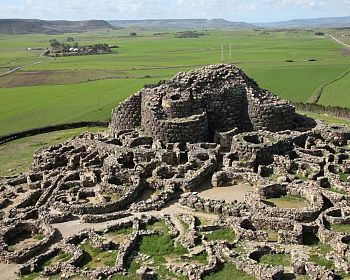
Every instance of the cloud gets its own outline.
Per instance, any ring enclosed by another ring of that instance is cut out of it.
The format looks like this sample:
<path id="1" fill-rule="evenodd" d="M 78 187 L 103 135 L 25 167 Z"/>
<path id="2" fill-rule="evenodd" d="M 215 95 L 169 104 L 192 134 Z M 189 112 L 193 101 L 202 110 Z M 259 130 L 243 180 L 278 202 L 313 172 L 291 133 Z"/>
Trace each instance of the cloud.
<path id="1" fill-rule="evenodd" d="M 98 0 L 62 0 L 58 1 L 36 0 L 27 0 L 17 1 L 17 4 L 11 4 L 11 0 L 3 0 L 5 4 L 0 4 L 0 17 L 30 17 L 50 19 L 64 18 L 77 19 L 85 19 L 89 18 L 102 19 L 126 19 L 149 18 L 179 18 L 204 17 L 215 18 L 227 16 L 231 13 L 242 11 L 252 11 L 257 9 L 256 0 L 248 0 L 244 1 L 238 0 L 199 0 L 195 1 L 177 0 Z"/>
<path id="2" fill-rule="evenodd" d="M 264 0 L 265 3 L 274 7 L 286 9 L 284 8 L 296 8 L 300 7 L 305 8 L 317 8 L 333 10 L 341 10 L 343 9 L 350 10 L 350 0 Z"/>
<path id="3" fill-rule="evenodd" d="M 39 0 L 0 0 L 0 18 L 25 18 L 58 19 L 80 20 L 87 19 L 139 19 L 162 18 L 223 18 L 235 21 L 246 21 L 255 22 L 259 20 L 283 20 L 301 17 L 313 17 L 345 15 L 349 14 L 350 10 L 350 0 L 236 0 L 128 0 L 61 0 L 57 1 Z"/>

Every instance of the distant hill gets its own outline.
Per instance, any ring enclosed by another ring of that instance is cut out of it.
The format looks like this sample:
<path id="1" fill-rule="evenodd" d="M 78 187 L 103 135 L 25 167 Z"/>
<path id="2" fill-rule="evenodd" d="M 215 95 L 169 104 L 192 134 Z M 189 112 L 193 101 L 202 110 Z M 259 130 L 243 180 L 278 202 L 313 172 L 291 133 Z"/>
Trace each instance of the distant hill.
<path id="1" fill-rule="evenodd" d="M 11 34 L 30 34 L 35 33 L 52 34 L 73 33 L 78 32 L 82 32 L 93 29 L 102 29 L 106 28 L 115 29 L 115 27 L 111 25 L 107 22 L 102 20 L 71 21 L 65 21 L 61 20 L 53 21 L 48 21 L 33 19 L 0 19 L 0 33 Z"/>
<path id="2" fill-rule="evenodd" d="M 154 19 L 150 20 L 117 20 L 107 21 L 112 25 L 122 27 L 139 27 L 150 28 L 173 29 L 206 29 L 239 28 L 254 28 L 255 26 L 251 24 L 243 22 L 233 22 L 222 19 L 214 19 L 210 20 L 206 19 Z"/>
<path id="3" fill-rule="evenodd" d="M 266 23 L 255 23 L 254 25 L 259 26 L 257 27 L 274 28 L 321 28 L 344 27 L 350 27 L 350 16 L 348 17 L 332 17 L 326 18 L 304 19 L 298 19 L 287 21 L 274 22 Z"/>
<path id="4" fill-rule="evenodd" d="M 0 19 L 0 33 L 11 34 L 31 34 L 33 33 L 56 34 L 82 32 L 95 29 L 113 29 L 133 27 L 137 27 L 163 29 L 179 29 L 183 30 L 204 29 L 253 29 L 258 27 L 269 28 L 323 28 L 346 27 L 350 27 L 350 16 L 348 17 L 338 17 L 307 19 L 297 19 L 288 21 L 284 21 L 263 23 L 257 23 L 235 22 L 222 19 L 157 19 L 135 20 L 113 20 L 109 21 L 99 20 L 73 21 L 58 20 L 54 21 L 50 21 L 34 19 Z"/>

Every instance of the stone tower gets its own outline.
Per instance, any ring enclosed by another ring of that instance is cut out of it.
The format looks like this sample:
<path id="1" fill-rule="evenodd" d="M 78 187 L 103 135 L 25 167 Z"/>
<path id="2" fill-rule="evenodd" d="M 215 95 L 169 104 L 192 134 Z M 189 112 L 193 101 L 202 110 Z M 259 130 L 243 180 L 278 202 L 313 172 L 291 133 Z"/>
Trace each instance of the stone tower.
<path id="1" fill-rule="evenodd" d="M 295 113 L 295 108 L 288 102 L 279 98 L 268 91 L 260 88 L 255 81 L 251 79 L 240 69 L 232 65 L 218 64 L 183 73 L 179 73 L 170 80 L 142 90 L 130 97 L 113 110 L 112 115 L 111 127 L 114 134 L 126 129 L 133 129 L 138 126 L 142 126 L 148 135 L 162 142 L 211 142 L 219 134 L 224 134 L 233 130 L 239 132 L 266 130 L 273 132 L 294 129 L 300 127 L 300 116 Z"/>

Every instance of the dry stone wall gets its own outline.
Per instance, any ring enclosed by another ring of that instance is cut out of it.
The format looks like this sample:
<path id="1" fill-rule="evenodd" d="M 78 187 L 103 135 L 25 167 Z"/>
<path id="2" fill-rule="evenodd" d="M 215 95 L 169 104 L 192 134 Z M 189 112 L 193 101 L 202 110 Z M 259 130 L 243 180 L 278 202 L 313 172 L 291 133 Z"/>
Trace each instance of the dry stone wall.
<path id="1" fill-rule="evenodd" d="M 215 133 L 229 131 L 236 128 L 240 131 L 266 130 L 275 132 L 299 127 L 301 123 L 296 121 L 299 117 L 295 112 L 294 107 L 265 90 L 261 90 L 254 81 L 249 78 L 239 69 L 231 65 L 222 65 L 209 66 L 186 73 L 179 73 L 173 79 L 155 87 L 147 88 L 129 98 L 113 111 L 111 127 L 115 133 L 127 128 L 134 128 L 141 124 L 149 135 L 163 142 L 205 142 L 214 138 Z"/>

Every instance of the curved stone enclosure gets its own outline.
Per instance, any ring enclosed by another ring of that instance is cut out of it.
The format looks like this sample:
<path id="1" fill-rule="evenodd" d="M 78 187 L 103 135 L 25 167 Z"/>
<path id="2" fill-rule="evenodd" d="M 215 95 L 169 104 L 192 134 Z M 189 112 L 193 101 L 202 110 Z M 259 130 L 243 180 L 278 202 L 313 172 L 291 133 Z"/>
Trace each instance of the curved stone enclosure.
<path id="1" fill-rule="evenodd" d="M 144 89 L 130 97 L 113 110 L 112 114 L 111 129 L 116 134 L 125 129 L 133 129 L 138 126 L 142 126 L 147 134 L 163 142 L 203 142 L 212 141 L 216 133 L 224 133 L 237 128 L 239 132 L 265 130 L 273 132 L 300 128 L 300 116 L 296 114 L 293 106 L 287 102 L 280 99 L 268 91 L 259 88 L 255 81 L 246 76 L 241 70 L 232 65 L 219 64 L 205 67 L 185 73 L 180 73 L 170 80 L 156 86 Z"/>

